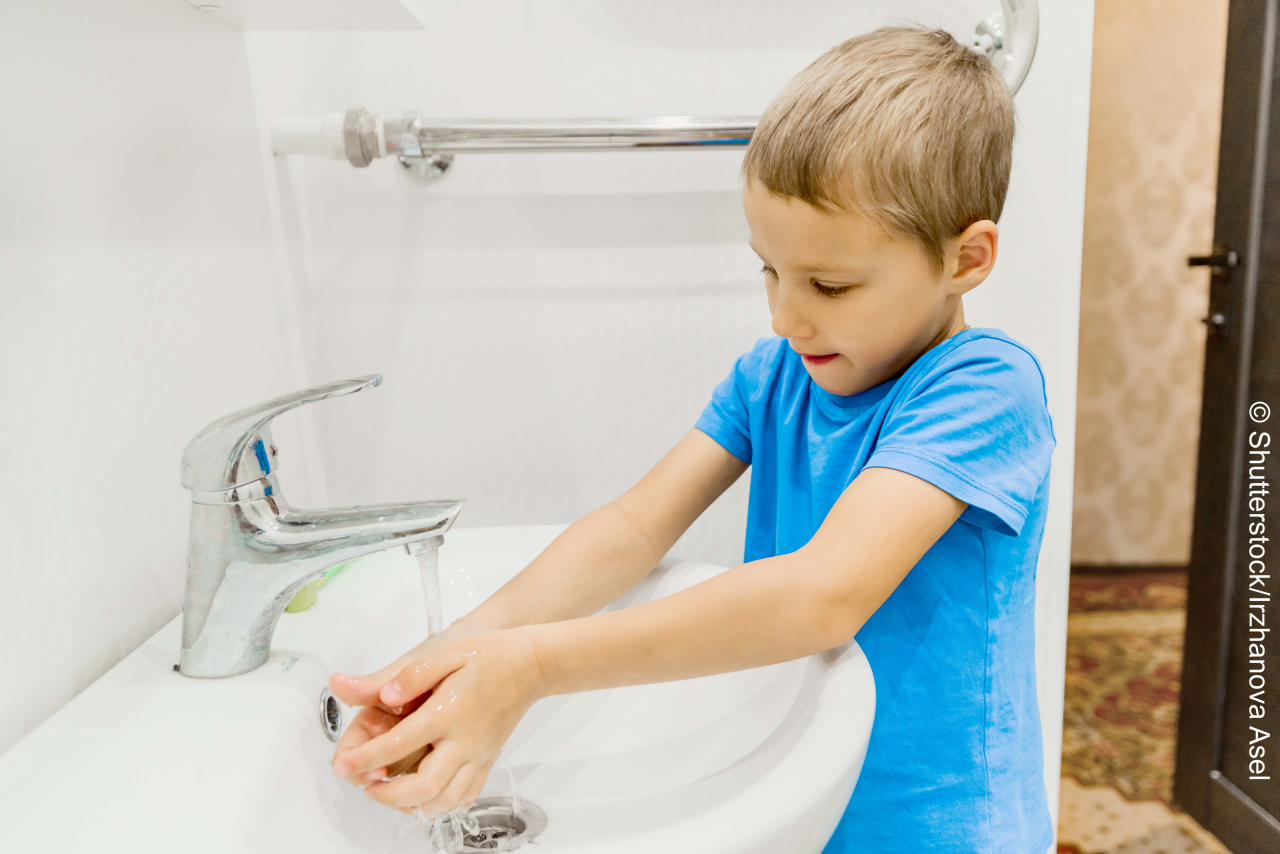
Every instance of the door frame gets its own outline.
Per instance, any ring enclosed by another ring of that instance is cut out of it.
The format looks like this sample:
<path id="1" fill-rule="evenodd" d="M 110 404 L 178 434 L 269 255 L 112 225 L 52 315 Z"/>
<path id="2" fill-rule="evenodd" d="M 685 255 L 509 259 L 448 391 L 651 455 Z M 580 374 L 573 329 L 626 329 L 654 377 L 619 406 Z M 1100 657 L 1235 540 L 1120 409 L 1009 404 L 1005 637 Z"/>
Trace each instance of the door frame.
<path id="1" fill-rule="evenodd" d="M 1188 568 L 1188 601 L 1174 793 L 1174 801 L 1237 854 L 1274 852 L 1280 823 L 1221 773 L 1228 670 L 1233 644 L 1233 619 L 1241 613 L 1243 540 L 1247 435 L 1260 427 L 1250 420 L 1249 407 L 1259 392 L 1256 373 L 1260 356 L 1272 357 L 1276 346 L 1254 334 L 1261 299 L 1274 307 L 1280 282 L 1280 234 L 1268 240 L 1262 229 L 1269 171 L 1280 169 L 1280 162 L 1268 165 L 1268 150 L 1280 141 L 1280 127 L 1272 140 L 1272 125 L 1280 119 L 1280 106 L 1273 102 L 1279 0 L 1230 0 L 1215 220 L 1215 256 L 1236 249 L 1238 262 L 1214 267 L 1210 287 L 1191 558 Z M 1280 784 L 1280 737 L 1266 762 Z M 1277 408 L 1270 429 L 1280 435 L 1280 399 L 1269 402 Z M 1280 202 L 1280 185 L 1272 180 L 1272 195 Z M 1272 612 L 1280 617 L 1279 596 Z M 1259 289 L 1260 276 L 1270 285 Z M 1271 642 L 1280 644 L 1280 630 Z"/>

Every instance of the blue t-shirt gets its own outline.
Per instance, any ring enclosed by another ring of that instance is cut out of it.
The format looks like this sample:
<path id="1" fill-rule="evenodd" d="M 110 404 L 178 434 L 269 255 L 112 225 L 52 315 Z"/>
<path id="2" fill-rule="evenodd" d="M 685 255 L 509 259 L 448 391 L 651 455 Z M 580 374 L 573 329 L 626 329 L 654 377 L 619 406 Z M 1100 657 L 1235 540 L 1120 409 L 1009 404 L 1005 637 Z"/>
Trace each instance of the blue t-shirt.
<path id="1" fill-rule="evenodd" d="M 1044 854 L 1053 839 L 1045 788 L 1034 657 L 1035 568 L 1045 523 L 1051 456 L 1055 443 L 1040 363 L 1030 351 L 995 328 L 968 328 L 925 352 L 898 377 L 851 396 L 833 395 L 812 381 L 799 356 L 782 337 L 762 339 L 737 361 L 731 374 L 717 388 L 696 426 L 752 468 L 744 561 L 795 552 L 811 539 L 842 492 L 866 466 L 896 469 L 926 480 L 969 505 L 855 636 L 871 664 L 876 688 L 875 719 L 863 767 L 853 795 L 825 851 L 876 854 L 934 852 Z"/>

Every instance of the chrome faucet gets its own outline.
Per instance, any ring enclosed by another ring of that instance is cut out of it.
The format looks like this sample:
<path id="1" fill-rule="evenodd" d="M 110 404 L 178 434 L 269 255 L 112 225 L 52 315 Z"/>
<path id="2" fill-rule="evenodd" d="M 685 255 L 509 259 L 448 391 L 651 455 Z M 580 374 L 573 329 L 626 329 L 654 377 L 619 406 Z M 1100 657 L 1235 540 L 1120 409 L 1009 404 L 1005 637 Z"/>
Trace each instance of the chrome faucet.
<path id="1" fill-rule="evenodd" d="M 179 671 L 192 677 L 227 677 L 251 671 L 268 661 L 272 636 L 281 612 L 299 590 L 337 564 L 369 553 L 401 545 L 411 552 L 438 545 L 465 503 L 457 500 L 307 510 L 290 507 L 283 499 L 277 479 L 277 452 L 269 431 L 272 418 L 297 406 L 378 386 L 382 375 L 370 375 L 304 390 L 237 411 L 206 426 L 188 443 L 182 459 L 181 482 L 193 495 L 183 612 L 183 632 Z"/>

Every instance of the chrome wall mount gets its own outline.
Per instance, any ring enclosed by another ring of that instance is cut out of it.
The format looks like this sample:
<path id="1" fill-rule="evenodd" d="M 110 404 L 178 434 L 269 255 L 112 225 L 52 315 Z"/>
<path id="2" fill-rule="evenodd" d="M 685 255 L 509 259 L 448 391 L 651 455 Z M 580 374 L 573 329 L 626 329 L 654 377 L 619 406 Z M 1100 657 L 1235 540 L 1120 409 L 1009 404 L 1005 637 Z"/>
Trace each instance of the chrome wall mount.
<path id="1" fill-rule="evenodd" d="M 1039 27 L 1037 0 L 1001 0 L 1001 11 L 993 13 L 978 23 L 969 44 L 974 49 L 985 54 L 1002 73 L 1011 91 L 1016 94 L 1024 81 L 1030 69 L 1038 43 Z"/>
<path id="2" fill-rule="evenodd" d="M 196 677 L 226 677 L 254 670 L 268 660 L 272 635 L 283 608 L 304 585 L 321 577 L 330 567 L 361 555 L 439 537 L 449 529 L 465 502 L 449 500 L 308 510 L 294 508 L 285 503 L 277 477 L 278 453 L 270 434 L 271 421 L 282 413 L 299 406 L 377 386 L 382 376 L 371 375 L 306 389 L 234 412 L 204 427 L 187 445 L 181 463 L 181 483 L 192 495 L 179 673 Z"/>
<path id="3" fill-rule="evenodd" d="M 695 148 L 709 149 L 725 146 L 746 146 L 757 125 L 757 117 L 711 117 L 673 116 L 589 119 L 438 119 L 410 112 L 395 118 L 372 114 L 361 107 L 316 118 L 281 118 L 274 123 L 271 146 L 276 155 L 317 154 L 345 160 L 357 167 L 368 167 L 376 158 L 393 157 L 424 180 L 438 178 L 445 174 L 457 152 L 578 151 Z M 967 44 L 988 56 L 1003 75 L 1015 94 L 1026 78 L 1035 54 L 1039 31 L 1037 0 L 1000 0 L 1001 9 L 979 22 Z"/>

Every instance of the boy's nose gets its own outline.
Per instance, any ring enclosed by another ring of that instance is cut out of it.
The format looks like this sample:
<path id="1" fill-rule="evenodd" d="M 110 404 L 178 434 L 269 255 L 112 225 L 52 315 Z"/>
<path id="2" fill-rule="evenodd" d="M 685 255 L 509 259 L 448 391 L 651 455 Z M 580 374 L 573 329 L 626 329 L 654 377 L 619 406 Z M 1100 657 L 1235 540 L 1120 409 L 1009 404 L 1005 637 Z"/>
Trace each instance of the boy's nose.
<path id="1" fill-rule="evenodd" d="M 801 338 L 808 337 L 812 334 L 812 330 L 795 303 L 794 286 L 780 283 L 776 292 L 775 306 L 772 315 L 772 328 L 776 335 L 785 338 Z"/>

